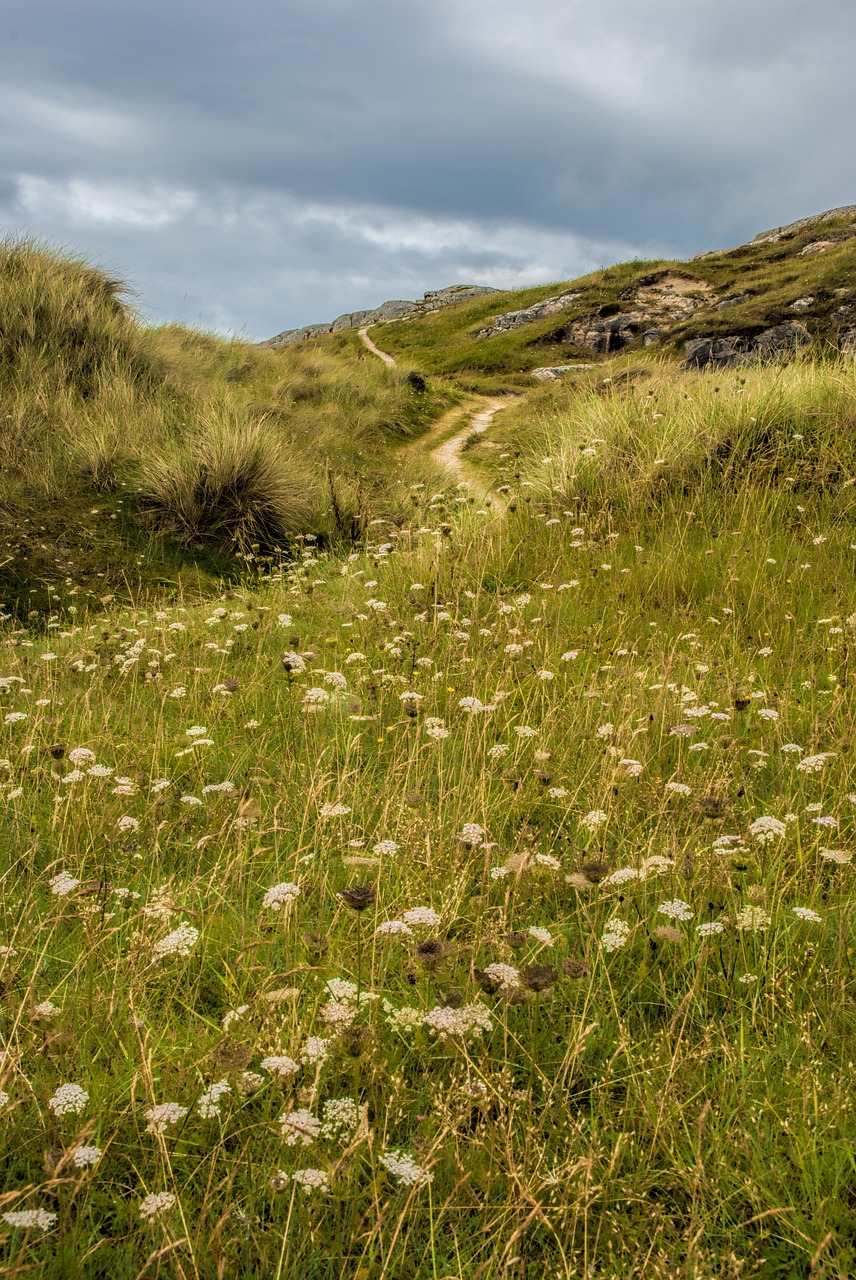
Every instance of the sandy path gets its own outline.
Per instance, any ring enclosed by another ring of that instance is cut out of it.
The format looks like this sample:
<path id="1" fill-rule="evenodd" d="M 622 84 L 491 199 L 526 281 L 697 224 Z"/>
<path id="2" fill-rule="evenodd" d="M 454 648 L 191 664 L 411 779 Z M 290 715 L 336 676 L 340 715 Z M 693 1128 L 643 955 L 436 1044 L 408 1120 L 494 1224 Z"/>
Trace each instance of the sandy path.
<path id="1" fill-rule="evenodd" d="M 376 346 L 368 334 L 368 328 L 364 327 L 358 331 L 359 337 L 368 350 L 379 358 L 390 367 L 395 367 L 395 361 L 393 357 Z"/>
<path id="2" fill-rule="evenodd" d="M 489 428 L 496 413 L 508 404 L 510 400 L 481 398 L 469 405 L 452 409 L 435 423 L 427 434 L 408 447 L 411 451 L 422 453 L 427 449 L 429 455 L 448 479 L 453 483 L 466 483 L 475 491 L 480 491 L 498 511 L 504 512 L 507 504 L 501 496 L 491 492 L 491 484 L 485 473 L 462 457 L 465 443 L 473 432 L 480 434 Z M 390 367 L 396 366 L 394 358 L 376 346 L 368 334 L 368 327 L 359 329 L 359 336 L 366 348 Z M 454 434 L 444 439 L 451 426 L 461 420 L 466 424 Z M 432 448 L 431 441 L 439 437 L 442 442 Z"/>

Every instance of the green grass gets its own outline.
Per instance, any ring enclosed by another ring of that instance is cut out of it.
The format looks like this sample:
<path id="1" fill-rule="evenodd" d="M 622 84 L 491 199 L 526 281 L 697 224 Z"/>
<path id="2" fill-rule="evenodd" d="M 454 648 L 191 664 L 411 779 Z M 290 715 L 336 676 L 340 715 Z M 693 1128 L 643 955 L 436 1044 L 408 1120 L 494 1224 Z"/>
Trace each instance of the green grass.
<path id="1" fill-rule="evenodd" d="M 335 1277 L 494 1280 L 529 1277 L 845 1278 L 854 1274 L 853 892 L 856 786 L 853 733 L 854 391 L 852 362 L 809 362 L 726 377 L 679 376 L 651 359 L 648 381 L 598 389 L 594 379 L 540 389 L 499 416 L 487 436 L 507 448 L 470 450 L 509 492 L 504 519 L 467 501 L 466 491 L 416 489 L 412 521 L 373 524 L 355 549 L 307 543 L 292 565 L 263 566 L 216 602 L 146 600 L 92 620 L 60 604 L 46 634 L 7 628 L 0 811 L 5 1127 L 0 1246 L 7 1273 L 70 1277 Z M 78 1084 L 88 1096 L 79 1114 L 54 1115 L 47 1104 L 61 1084 Z M 147 1110 L 170 1102 L 188 1111 L 162 1134 L 147 1132 Z M 352 1099 L 355 1123 L 313 1134 L 339 1099 Z M 418 906 L 438 913 L 405 933 L 376 932 Z M 13 1227 L 2 1215 L 42 1208 L 49 1229 Z M 459 1025 L 471 1005 L 483 1031 L 440 1036 L 431 1024 Z M 300 892 L 277 911 L 263 904 L 269 889 L 288 883 Z M 358 913 L 341 894 L 366 884 L 377 897 Z M 304 1191 L 292 1175 L 311 1168 L 330 1188 Z M 153 1192 L 173 1198 L 148 1221 L 139 1206 Z M 287 1055 L 298 1069 L 281 1078 L 263 1060 Z M 101 1151 L 93 1168 L 73 1165 L 81 1144 Z M 184 923 L 187 955 L 163 942 Z M 217 1115 L 202 1094 L 223 1080 Z M 313 1061 L 311 1037 L 325 1039 L 325 1058 Z M 279 1118 L 303 1110 L 300 1133 Z"/>

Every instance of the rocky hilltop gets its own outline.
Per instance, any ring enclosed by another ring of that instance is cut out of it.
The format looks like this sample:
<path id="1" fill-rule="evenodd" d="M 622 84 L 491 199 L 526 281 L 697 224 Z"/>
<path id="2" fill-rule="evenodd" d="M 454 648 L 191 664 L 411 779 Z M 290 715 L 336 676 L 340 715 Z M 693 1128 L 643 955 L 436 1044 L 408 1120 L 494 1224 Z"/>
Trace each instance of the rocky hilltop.
<path id="1" fill-rule="evenodd" d="M 310 326 L 281 333 L 263 345 L 278 347 L 346 329 L 386 321 L 385 345 L 423 370 L 494 378 L 507 374 L 550 380 L 580 372 L 581 362 L 600 361 L 615 354 L 652 348 L 682 358 L 686 368 L 716 368 L 783 361 L 807 346 L 856 353 L 856 203 L 815 214 L 763 232 L 739 246 L 700 254 L 688 261 L 654 261 L 619 264 L 563 284 L 503 292 L 483 286 L 457 286 L 425 294 L 421 302 L 389 301 L 376 309 L 345 314 L 328 324 Z"/>
<path id="2" fill-rule="evenodd" d="M 311 325 L 282 332 L 259 345 L 275 348 L 347 329 L 352 329 L 386 320 L 410 319 L 425 315 L 463 301 L 500 292 L 492 287 L 475 285 L 454 285 L 435 291 L 427 291 L 420 301 L 390 300 L 373 309 L 342 314 L 331 322 Z"/>

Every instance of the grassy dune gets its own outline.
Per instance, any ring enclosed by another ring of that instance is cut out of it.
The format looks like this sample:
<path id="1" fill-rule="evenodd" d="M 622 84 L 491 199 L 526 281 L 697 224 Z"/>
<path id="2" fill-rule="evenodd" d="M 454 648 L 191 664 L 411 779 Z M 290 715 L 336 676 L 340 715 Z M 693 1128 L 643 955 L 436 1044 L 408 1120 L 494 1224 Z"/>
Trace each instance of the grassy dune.
<path id="1" fill-rule="evenodd" d="M 273 351 L 169 326 L 151 331 L 136 321 L 123 285 L 89 264 L 31 242 L 10 240 L 0 244 L 0 545 L 0 603 L 20 617 L 51 611 L 55 597 L 62 598 L 68 577 L 89 600 L 177 583 L 207 589 L 235 571 L 235 555 L 287 547 L 296 533 L 313 533 L 324 540 L 348 537 L 378 514 L 391 514 L 399 503 L 400 479 L 389 446 L 418 434 L 449 401 L 449 392 L 413 389 L 406 364 L 391 375 L 347 337 L 320 351 Z"/>
<path id="2" fill-rule="evenodd" d="M 147 600 L 93 622 L 62 604 L 43 635 L 9 625 L 3 650 L 2 793 L 3 1170 L 0 1242 L 5 1273 L 69 1277 L 513 1278 L 848 1277 L 856 1271 L 854 1138 L 853 863 L 856 835 L 852 650 L 856 640 L 853 363 L 802 361 L 786 369 L 690 378 L 652 361 L 647 382 L 547 388 L 503 412 L 468 457 L 494 469 L 510 503 L 502 520 L 458 490 L 413 489 L 413 520 L 372 524 L 353 550 L 294 537 L 300 554 L 283 567 L 262 566 L 217 601 Z M 200 340 L 203 360 L 228 357 Z"/>

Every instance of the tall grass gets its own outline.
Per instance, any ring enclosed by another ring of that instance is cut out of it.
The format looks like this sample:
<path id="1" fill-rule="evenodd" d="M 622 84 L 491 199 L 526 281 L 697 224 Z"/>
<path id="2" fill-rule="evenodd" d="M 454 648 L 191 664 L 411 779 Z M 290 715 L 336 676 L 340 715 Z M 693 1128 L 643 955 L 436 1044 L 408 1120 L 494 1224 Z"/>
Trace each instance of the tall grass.
<path id="1" fill-rule="evenodd" d="M 855 1272 L 852 972 L 856 772 L 853 742 L 853 513 L 843 481 L 795 491 L 756 449 L 735 470 L 694 468 L 666 506 L 658 493 L 635 504 L 623 495 L 627 464 L 571 503 L 536 440 L 529 455 L 502 459 L 509 513 L 499 520 L 457 490 L 422 495 L 409 525 L 376 524 L 360 552 L 321 551 L 311 538 L 289 570 L 263 573 L 208 607 L 159 602 L 87 627 L 65 613 L 47 637 L 10 635 L 5 670 L 0 819 L 3 1016 L 3 1265 L 51 1277 L 258 1277 L 499 1280 L 544 1276 L 845 1280 Z M 782 449 L 815 415 L 846 466 L 846 368 L 746 376 L 756 410 L 778 395 Z M 626 430 L 661 431 L 649 409 L 558 393 L 539 410 L 557 450 L 599 433 L 604 466 Z M 691 404 L 704 439 L 721 441 L 744 397 L 700 379 L 669 385 L 661 374 L 660 406 Z M 161 1132 L 150 1113 L 173 1104 Z M 493 438 L 515 437 L 500 414 Z"/>
<path id="2" fill-rule="evenodd" d="M 400 504 L 394 445 L 418 435 L 450 398 L 449 393 L 414 389 L 404 368 L 388 371 L 347 338 L 328 343 L 328 350 L 277 352 L 171 326 L 155 330 L 142 328 L 128 305 L 125 287 L 98 268 L 29 240 L 6 240 L 0 249 L 0 536 L 15 575 L 0 567 L 0 590 L 9 608 L 20 609 L 24 578 L 42 579 L 51 565 L 36 562 L 21 532 L 27 521 L 43 529 L 43 544 L 60 546 L 52 560 L 83 559 L 90 553 L 91 535 L 63 515 L 71 502 L 102 517 L 94 533 L 105 552 L 93 574 L 122 580 L 131 560 L 141 575 L 150 562 L 156 578 L 170 557 L 189 568 L 200 545 L 228 554 L 255 542 L 269 549 L 302 532 L 335 539 L 375 515 L 395 511 Z"/>

